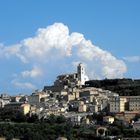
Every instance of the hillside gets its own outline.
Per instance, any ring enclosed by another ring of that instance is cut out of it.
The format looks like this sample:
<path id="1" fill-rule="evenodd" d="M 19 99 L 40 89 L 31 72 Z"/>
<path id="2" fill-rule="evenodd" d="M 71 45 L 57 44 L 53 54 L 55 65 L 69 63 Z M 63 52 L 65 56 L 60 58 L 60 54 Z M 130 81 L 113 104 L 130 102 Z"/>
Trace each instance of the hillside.
<path id="1" fill-rule="evenodd" d="M 131 79 L 105 79 L 103 80 L 92 80 L 88 81 L 84 84 L 86 84 L 86 87 L 93 87 L 102 88 L 106 90 L 109 90 L 114 92 L 119 93 L 120 96 L 140 96 L 140 79 L 135 80 Z"/>

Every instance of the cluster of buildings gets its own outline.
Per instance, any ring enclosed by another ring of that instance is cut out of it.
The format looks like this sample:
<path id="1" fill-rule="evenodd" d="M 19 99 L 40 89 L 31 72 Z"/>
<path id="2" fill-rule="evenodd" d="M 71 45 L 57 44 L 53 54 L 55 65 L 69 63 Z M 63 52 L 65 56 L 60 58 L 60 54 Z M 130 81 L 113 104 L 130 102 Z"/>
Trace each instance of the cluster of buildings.
<path id="1" fill-rule="evenodd" d="M 77 67 L 77 72 L 72 74 L 59 75 L 52 86 L 46 86 L 41 90 L 37 90 L 33 93 L 30 95 L 19 95 L 12 97 L 11 97 L 6 94 L 1 94 L 0 99 L 0 106 L 1 108 L 5 108 L 18 109 L 16 110 L 21 111 L 25 114 L 30 113 L 31 115 L 33 114 L 37 114 L 39 118 L 46 118 L 49 114 L 59 115 L 61 114 L 70 119 L 75 124 L 79 124 L 82 122 L 84 122 L 88 124 L 90 123 L 87 117 L 85 117 L 94 113 L 102 112 L 106 111 L 112 113 L 114 113 L 116 118 L 119 119 L 126 121 L 129 121 L 137 115 L 140 111 L 140 96 L 120 96 L 116 93 L 106 90 L 100 89 L 102 88 L 89 87 L 83 86 L 85 85 L 85 81 L 88 81 L 88 77 L 86 74 L 84 65 L 80 63 Z M 114 118 L 110 116 L 106 116 L 103 121 L 113 123 Z"/>

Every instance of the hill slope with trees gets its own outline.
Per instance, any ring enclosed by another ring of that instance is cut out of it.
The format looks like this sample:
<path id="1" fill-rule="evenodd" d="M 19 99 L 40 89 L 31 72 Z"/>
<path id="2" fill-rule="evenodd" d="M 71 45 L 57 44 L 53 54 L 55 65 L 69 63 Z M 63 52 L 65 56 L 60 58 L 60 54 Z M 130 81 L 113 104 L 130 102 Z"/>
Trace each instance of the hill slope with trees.
<path id="1" fill-rule="evenodd" d="M 118 93 L 121 96 L 140 96 L 140 79 L 132 80 L 134 79 L 105 79 L 103 80 L 94 80 L 86 81 L 86 87 L 92 87 L 101 88 L 106 90 L 110 90 L 110 91 Z"/>

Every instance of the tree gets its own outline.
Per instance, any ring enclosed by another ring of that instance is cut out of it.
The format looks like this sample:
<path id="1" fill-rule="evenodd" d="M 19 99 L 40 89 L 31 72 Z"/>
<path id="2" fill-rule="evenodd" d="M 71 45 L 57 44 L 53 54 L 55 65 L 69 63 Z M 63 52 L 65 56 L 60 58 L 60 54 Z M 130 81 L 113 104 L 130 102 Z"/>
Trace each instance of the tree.
<path id="1" fill-rule="evenodd" d="M 35 114 L 33 114 L 30 116 L 27 115 L 27 122 L 29 123 L 33 123 L 38 121 L 38 116 Z"/>
<path id="2" fill-rule="evenodd" d="M 66 122 L 66 118 L 62 115 L 58 116 L 57 115 L 56 122 L 57 123 L 65 123 Z"/>

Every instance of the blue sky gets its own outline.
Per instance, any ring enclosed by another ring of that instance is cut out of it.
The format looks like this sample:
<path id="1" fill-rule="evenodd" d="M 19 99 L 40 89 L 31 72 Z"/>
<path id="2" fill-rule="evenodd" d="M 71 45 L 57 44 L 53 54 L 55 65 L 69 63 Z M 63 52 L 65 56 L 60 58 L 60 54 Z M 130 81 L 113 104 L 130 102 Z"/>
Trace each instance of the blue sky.
<path id="1" fill-rule="evenodd" d="M 109 0 L 104 1 L 102 0 L 72 0 L 68 1 L 64 0 L 56 1 L 58 0 L 25 0 L 21 1 L 17 0 L 1 0 L 0 3 L 0 63 L 1 66 L 0 71 L 1 78 L 0 79 L 0 92 L 7 92 L 11 94 L 24 93 L 30 93 L 37 88 L 41 88 L 45 85 L 50 84 L 54 81 L 57 75 L 63 73 L 69 73 L 75 71 L 75 65 L 79 62 L 83 62 L 86 66 L 88 74 L 91 79 L 113 78 L 121 77 L 140 78 L 140 33 L 140 0 L 131 1 L 133 0 L 119 0 L 115 1 Z M 46 40 L 49 42 L 44 41 L 46 34 L 51 34 L 51 38 Z M 59 44 L 54 43 L 52 47 L 51 41 L 54 42 L 59 39 Z M 64 47 L 70 44 L 77 47 Z M 59 35 L 55 33 L 59 30 Z M 43 43 L 47 43 L 47 45 L 42 45 Z M 43 30 L 39 31 L 40 27 Z M 71 48 L 69 55 L 69 48 Z M 90 45 L 89 40 L 92 42 Z M 69 31 L 67 36 L 67 30 Z M 79 39 L 81 39 L 79 43 Z"/>

